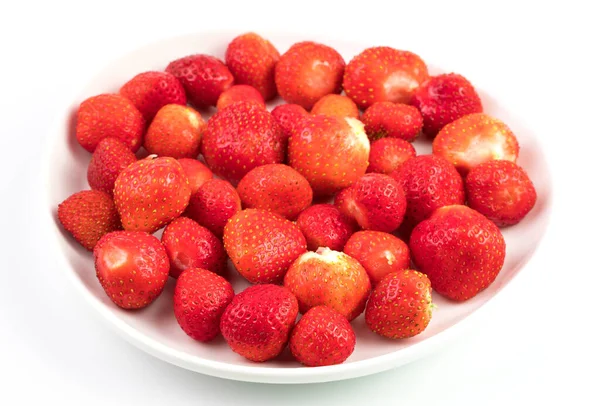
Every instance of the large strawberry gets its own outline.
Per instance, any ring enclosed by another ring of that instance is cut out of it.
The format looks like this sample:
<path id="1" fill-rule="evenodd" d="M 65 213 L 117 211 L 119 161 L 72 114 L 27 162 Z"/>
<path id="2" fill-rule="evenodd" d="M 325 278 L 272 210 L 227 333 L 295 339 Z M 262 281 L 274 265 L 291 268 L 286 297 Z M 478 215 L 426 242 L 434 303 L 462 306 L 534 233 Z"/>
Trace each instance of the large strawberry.
<path id="1" fill-rule="evenodd" d="M 265 108 L 265 102 L 260 92 L 254 88 L 248 85 L 235 85 L 224 91 L 221 95 L 220 95 L 216 105 L 218 110 L 221 110 L 230 105 L 240 101 L 244 101 L 257 103 L 261 107 Z"/>
<path id="2" fill-rule="evenodd" d="M 296 104 L 282 104 L 275 107 L 271 112 L 272 115 L 281 127 L 286 140 L 291 137 L 293 128 L 301 122 L 303 118 L 310 114 L 301 106 Z"/>
<path id="3" fill-rule="evenodd" d="M 308 250 L 315 251 L 320 247 L 326 247 L 336 251 L 342 251 L 344 245 L 353 233 L 356 227 L 355 223 L 332 204 L 316 204 L 303 211 L 298 217 L 296 223 L 300 228 L 306 239 Z"/>
<path id="4" fill-rule="evenodd" d="M 216 235 L 221 237 L 225 226 L 229 218 L 242 209 L 240 198 L 236 190 L 229 182 L 219 179 L 211 179 L 200 186 L 197 192 L 191 196 L 188 208 L 184 214 L 210 230 Z"/>
<path id="5" fill-rule="evenodd" d="M 320 114 L 344 117 L 359 118 L 360 113 L 357 106 L 351 99 L 346 96 L 335 94 L 328 94 L 317 101 L 312 108 L 311 113 L 315 115 Z"/>
<path id="6" fill-rule="evenodd" d="M 177 160 L 182 167 L 188 179 L 190 189 L 192 195 L 196 193 L 202 184 L 213 178 L 213 175 L 209 168 L 201 162 L 195 159 L 189 158 L 182 158 Z"/>
<path id="7" fill-rule="evenodd" d="M 102 191 L 112 196 L 114 188 L 114 184 L 121 171 L 137 160 L 135 155 L 121 140 L 114 138 L 104 138 L 98 144 L 89 163 L 87 173 L 87 179 L 89 184 L 92 189 Z"/>
<path id="8" fill-rule="evenodd" d="M 362 120 L 365 124 L 365 131 L 371 141 L 386 137 L 399 138 L 411 142 L 418 136 L 421 131 L 423 124 L 423 119 L 419 110 L 414 107 L 409 105 L 390 102 L 376 102 L 369 107 L 363 115 Z"/>
<path id="9" fill-rule="evenodd" d="M 382 138 L 371 143 L 369 158 L 369 166 L 367 169 L 367 173 L 371 172 L 389 174 L 396 170 L 407 160 L 416 156 L 416 150 L 412 144 L 402 139 L 396 138 Z"/>

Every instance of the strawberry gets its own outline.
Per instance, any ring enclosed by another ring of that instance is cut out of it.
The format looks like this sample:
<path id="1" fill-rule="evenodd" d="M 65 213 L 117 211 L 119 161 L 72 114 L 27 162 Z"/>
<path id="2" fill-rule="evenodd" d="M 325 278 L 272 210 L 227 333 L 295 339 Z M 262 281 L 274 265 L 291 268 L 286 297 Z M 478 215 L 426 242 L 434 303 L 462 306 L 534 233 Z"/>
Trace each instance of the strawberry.
<path id="1" fill-rule="evenodd" d="M 368 173 L 373 172 L 378 173 L 389 174 L 399 168 L 407 160 L 416 156 L 416 151 L 413 145 L 403 139 L 397 138 L 382 138 L 371 143 L 369 158 L 369 166 L 367 170 Z"/>
<path id="2" fill-rule="evenodd" d="M 324 96 L 316 102 L 312 108 L 311 112 L 313 115 L 320 114 L 344 117 L 359 118 L 359 110 L 355 103 L 349 97 L 336 94 L 330 94 L 325 96 Z"/>
<path id="3" fill-rule="evenodd" d="M 356 336 L 348 320 L 338 312 L 326 306 L 317 306 L 310 309 L 300 320 L 293 329 L 290 336 L 289 345 L 292 355 L 303 364 L 310 367 L 334 365 L 343 363 L 353 352 L 356 344 Z"/>
<path id="4" fill-rule="evenodd" d="M 225 248 L 234 266 L 241 275 L 252 283 L 278 283 L 282 281 L 284 275 L 292 262 L 300 255 L 306 251 L 306 241 L 297 225 L 276 214 L 261 209 L 246 209 L 237 213 L 229 219 L 224 229 L 223 239 Z"/>
<path id="5" fill-rule="evenodd" d="M 235 78 L 236 83 L 250 85 L 259 91 L 264 99 L 268 101 L 276 96 L 275 75 L 275 67 L 280 57 L 280 55 L 276 48 L 267 40 L 255 33 L 250 32 L 241 35 L 233 39 L 227 48 L 225 58 L 226 63 Z"/>
<path id="6" fill-rule="evenodd" d="M 408 269 L 410 265 L 410 253 L 407 244 L 399 238 L 387 233 L 376 231 L 359 231 L 351 236 L 345 245 L 343 251 L 348 255 L 358 260 L 365 269 L 368 274 L 373 286 L 377 285 L 385 275 L 397 271 Z"/>
<path id="7" fill-rule="evenodd" d="M 310 206 L 313 196 L 312 190 L 307 180 L 299 173 L 289 166 L 281 164 L 270 164 L 254 168 L 244 176 L 238 184 L 237 191 L 245 208 L 256 208 L 271 211 L 291 220 L 295 219 L 301 211 Z"/>
<path id="8" fill-rule="evenodd" d="M 345 66 L 345 61 L 339 53 L 329 46 L 309 41 L 295 43 L 281 57 L 275 68 L 275 80 L 278 92 L 286 102 L 300 105 L 307 110 L 311 109 L 315 103 L 325 95 L 333 93 L 339 94 L 342 89 L 342 82 Z"/>
<path id="9" fill-rule="evenodd" d="M 524 169 L 511 161 L 501 160 L 494 160 L 475 166 L 466 177 L 465 185 L 468 205 L 491 220 L 500 227 L 517 224 L 529 213 L 536 203 L 537 195 L 535 187 Z"/>
<path id="10" fill-rule="evenodd" d="M 284 134 L 286 140 L 290 138 L 294 127 L 305 117 L 310 114 L 301 106 L 296 104 L 282 104 L 274 108 L 271 112 L 272 115 L 279 124 Z"/>
<path id="11" fill-rule="evenodd" d="M 261 107 L 265 108 L 265 102 L 259 91 L 248 85 L 235 85 L 224 91 L 221 95 L 220 95 L 216 105 L 218 110 L 221 110 L 230 105 L 240 101 L 244 101 L 257 103 Z"/>
<path id="12" fill-rule="evenodd" d="M 292 293 L 284 287 L 270 284 L 251 286 L 235 296 L 232 301 L 226 308 L 221 318 L 220 329 L 227 343 L 234 352 L 254 362 L 264 362 L 279 355 L 287 343 L 292 328 L 298 313 L 298 302 Z"/>
<path id="13" fill-rule="evenodd" d="M 98 144 L 93 154 L 87 169 L 87 179 L 90 186 L 93 190 L 99 190 L 109 194 L 112 198 L 115 181 L 121 171 L 137 160 L 135 155 L 121 140 L 114 138 L 104 138 Z"/>
<path id="14" fill-rule="evenodd" d="M 164 106 L 169 104 L 186 105 L 187 101 L 184 88 L 177 78 L 168 72 L 149 71 L 137 75 L 123 85 L 120 90 L 120 94 L 129 99 L 142 114 L 147 123 L 151 122 L 158 111 Z"/>
<path id="15" fill-rule="evenodd" d="M 191 192 L 192 195 L 196 193 L 202 184 L 213 178 L 213 175 L 209 168 L 204 165 L 203 163 L 195 159 L 187 158 L 181 158 L 177 160 L 182 167 L 188 179 Z"/>
<path id="16" fill-rule="evenodd" d="M 146 150 L 152 154 L 176 158 L 196 158 L 199 154 L 203 134 L 206 128 L 206 124 L 200 114 L 190 107 L 174 104 L 170 104 L 163 107 L 159 110 L 149 127 L 144 140 L 144 146 Z"/>
<path id="17" fill-rule="evenodd" d="M 148 306 L 162 293 L 169 274 L 169 260 L 164 248 L 156 237 L 141 231 L 116 231 L 107 234 L 100 239 L 93 252 L 96 272 L 97 277 L 107 296 L 118 306 L 124 309 L 139 309 Z"/>
<path id="18" fill-rule="evenodd" d="M 308 180 L 315 195 L 319 196 L 332 194 L 354 183 L 366 172 L 370 147 L 368 139 L 364 131 L 362 123 L 358 119 L 337 117 L 331 116 L 318 115 L 306 117 L 295 127 L 289 140 L 288 153 L 289 164 Z"/>
<path id="19" fill-rule="evenodd" d="M 387 274 L 374 289 L 366 306 L 365 317 L 366 324 L 370 330 L 381 336 L 392 339 L 399 339 L 413 337 L 424 331 L 431 321 L 433 305 L 431 293 L 432 289 L 431 284 L 426 275 L 414 270 L 403 270 Z"/>
<path id="20" fill-rule="evenodd" d="M 399 50 L 389 47 L 381 46 L 366 49 L 352 59 L 348 64 L 343 79 L 343 88 L 345 92 L 361 109 L 365 109 L 376 102 L 385 101 L 397 103 L 408 103 L 418 86 L 429 77 L 427 66 L 419 56 L 411 52 Z"/>
<path id="21" fill-rule="evenodd" d="M 187 268 L 178 278 L 175 287 L 173 299 L 174 314 L 179 325 L 187 335 L 197 341 L 206 342 L 213 340 L 220 332 L 220 319 L 226 308 L 234 297 L 234 291 L 230 283 L 222 277 L 210 271 L 200 268 Z"/>
<path id="22" fill-rule="evenodd" d="M 201 185 L 196 193 L 191 196 L 186 215 L 208 229 L 216 235 L 221 237 L 225 226 L 229 218 L 242 209 L 240 198 L 236 190 L 229 182 L 219 179 L 211 179 Z"/>
<path id="23" fill-rule="evenodd" d="M 114 195 L 115 203 L 125 230 L 135 230 L 153 233 L 181 215 L 187 206 L 190 198 L 191 193 L 188 181 L 182 167 L 175 159 L 168 157 L 155 158 L 151 157 L 133 163 L 120 173 L 115 183 Z"/>
<path id="24" fill-rule="evenodd" d="M 122 229 L 118 213 L 110 195 L 104 192 L 97 190 L 84 190 L 76 193 L 70 196 L 58 205 L 58 218 L 64 229 L 70 233 L 76 241 L 86 249 L 91 251 L 102 236 L 110 232 Z"/>
<path id="25" fill-rule="evenodd" d="M 438 134 L 433 143 L 433 153 L 451 162 L 462 175 L 466 176 L 469 170 L 481 163 L 493 160 L 505 160 L 516 162 L 519 151 L 519 144 L 514 134 L 505 123 L 484 113 L 474 113 L 463 117 L 445 126 Z"/>
<path id="26" fill-rule="evenodd" d="M 494 281 L 503 266 L 506 250 L 506 244 L 498 227 L 484 216 L 469 207 L 461 205 L 452 205 L 439 208 L 426 220 L 417 225 L 411 235 L 409 245 L 414 262 L 420 271 L 424 272 L 430 278 L 433 289 L 442 295 L 456 301 L 468 300 L 487 287 Z"/>
<path id="27" fill-rule="evenodd" d="M 353 221 L 344 215 L 332 204 L 316 204 L 301 212 L 296 221 L 306 239 L 308 250 L 315 251 L 320 247 L 326 247 L 336 251 L 341 251 L 347 241 L 353 233 L 356 227 Z"/>
<path id="28" fill-rule="evenodd" d="M 139 112 L 131 101 L 119 94 L 101 94 L 87 99 L 81 103 L 77 112 L 76 138 L 80 145 L 89 152 L 93 152 L 101 140 L 108 137 L 116 138 L 125 143 L 132 152 L 136 152 L 142 144 L 142 140 L 146 125 L 143 115 Z"/>
<path id="29" fill-rule="evenodd" d="M 198 108 L 210 106 L 215 106 L 221 93 L 233 85 L 234 81 L 234 77 L 224 63 L 219 59 L 210 55 L 198 54 L 194 54 L 173 61 L 168 64 L 166 71 L 174 76 L 180 81 L 184 88 L 188 99 L 192 104 Z"/>
<path id="30" fill-rule="evenodd" d="M 390 232 L 399 227 L 403 220 L 406 209 L 406 199 L 403 189 L 392 177 L 383 174 L 371 173 L 363 176 L 345 192 L 337 195 L 334 203 L 343 214 L 355 220 L 362 229 Z"/>
<path id="31" fill-rule="evenodd" d="M 410 105 L 387 102 L 376 102 L 367 109 L 364 114 L 362 120 L 365 124 L 365 131 L 371 141 L 386 137 L 397 138 L 412 142 L 420 134 L 423 124 L 423 119 L 418 109 Z"/>
<path id="32" fill-rule="evenodd" d="M 364 309 L 371 287 L 368 275 L 358 261 L 342 252 L 333 251 L 328 248 L 320 248 L 315 252 L 308 252 L 301 255 L 293 262 L 285 275 L 284 284 L 298 299 L 301 313 L 305 313 L 314 306 L 325 305 L 340 313 L 350 321 L 359 316 Z"/>
<path id="33" fill-rule="evenodd" d="M 219 111 L 209 119 L 202 146 L 202 152 L 209 168 L 218 175 L 233 183 L 237 183 L 248 172 L 255 167 L 267 164 L 284 162 L 285 158 L 286 142 L 281 128 L 269 112 L 254 103 L 248 102 L 238 102 Z"/>
<path id="34" fill-rule="evenodd" d="M 419 87 L 410 103 L 419 109 L 423 117 L 423 132 L 430 137 L 435 137 L 438 132 L 446 125 L 468 114 L 475 113 L 482 113 L 483 107 L 480 98 L 475 89 L 469 81 L 461 75 L 452 73 L 433 76 Z"/>

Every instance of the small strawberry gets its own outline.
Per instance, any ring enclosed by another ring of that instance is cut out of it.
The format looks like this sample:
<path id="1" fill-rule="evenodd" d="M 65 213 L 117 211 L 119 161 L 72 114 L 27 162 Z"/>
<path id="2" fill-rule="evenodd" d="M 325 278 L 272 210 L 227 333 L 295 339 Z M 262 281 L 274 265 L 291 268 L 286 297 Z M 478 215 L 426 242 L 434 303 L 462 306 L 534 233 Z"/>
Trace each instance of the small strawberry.
<path id="1" fill-rule="evenodd" d="M 179 158 L 178 161 L 182 167 L 188 179 L 191 192 L 192 195 L 196 193 L 202 184 L 213 178 L 213 175 L 209 168 L 207 167 L 201 162 L 195 159 L 189 158 Z"/>
<path id="2" fill-rule="evenodd" d="M 376 102 L 367 109 L 364 114 L 362 120 L 365 124 L 365 131 L 371 141 L 386 137 L 397 138 L 412 142 L 420 134 L 423 124 L 423 119 L 419 110 L 412 106 L 408 105 L 389 102 Z"/>
<path id="3" fill-rule="evenodd" d="M 272 115 L 279 124 L 284 134 L 286 140 L 290 138 L 294 127 L 305 117 L 310 114 L 301 106 L 296 104 L 283 104 L 275 107 L 271 112 Z"/>
<path id="4" fill-rule="evenodd" d="M 313 115 L 320 114 L 343 117 L 349 117 L 358 119 L 360 114 L 357 106 L 351 99 L 346 96 L 335 94 L 330 94 L 323 97 L 316 102 L 312 108 L 311 112 Z"/>
<path id="5" fill-rule="evenodd" d="M 88 183 L 93 190 L 100 190 L 112 196 L 115 182 L 120 172 L 137 160 L 135 154 L 121 141 L 115 138 L 104 138 L 98 144 L 88 165 L 87 176 Z"/>
<path id="6" fill-rule="evenodd" d="M 251 286 L 235 296 L 222 315 L 220 323 L 220 329 L 227 343 L 234 352 L 254 362 L 263 362 L 273 358 L 280 354 L 287 342 L 298 313 L 298 302 L 292 293 L 284 287 L 270 284 Z"/>
<path id="7" fill-rule="evenodd" d="M 169 260 L 164 248 L 156 237 L 141 231 L 114 231 L 102 237 L 94 249 L 94 258 L 97 277 L 107 296 L 118 306 L 125 309 L 139 309 L 148 306 L 162 293 L 169 274 Z"/>
<path id="8" fill-rule="evenodd" d="M 216 105 L 218 110 L 221 110 L 232 104 L 242 101 L 251 102 L 255 103 L 264 108 L 265 108 L 265 102 L 260 92 L 251 86 L 247 85 L 235 85 L 224 91 L 221 95 L 220 95 Z"/>
<path id="9" fill-rule="evenodd" d="M 367 170 L 368 173 L 373 172 L 378 173 L 389 174 L 396 170 L 407 160 L 416 156 L 416 151 L 413 145 L 403 139 L 395 138 L 382 138 L 371 143 L 369 159 L 369 166 Z"/>
<path id="10" fill-rule="evenodd" d="M 343 363 L 353 352 L 356 344 L 356 337 L 351 325 L 347 319 L 339 313 L 326 306 L 317 306 L 310 309 L 300 320 L 293 329 L 290 336 L 289 345 L 292 354 L 298 361 L 307 366 L 312 367 L 334 365 Z"/>
<path id="11" fill-rule="evenodd" d="M 353 233 L 356 227 L 353 221 L 344 215 L 332 204 L 316 204 L 301 212 L 296 221 L 306 239 L 308 250 L 315 251 L 320 247 L 326 247 L 336 251 L 342 251 L 344 245 Z"/>
<path id="12" fill-rule="evenodd" d="M 196 193 L 191 196 L 186 215 L 194 220 L 201 225 L 207 228 L 216 235 L 221 237 L 225 226 L 230 218 L 242 209 L 240 198 L 236 190 L 229 182 L 219 179 L 211 179 L 201 185 Z"/>

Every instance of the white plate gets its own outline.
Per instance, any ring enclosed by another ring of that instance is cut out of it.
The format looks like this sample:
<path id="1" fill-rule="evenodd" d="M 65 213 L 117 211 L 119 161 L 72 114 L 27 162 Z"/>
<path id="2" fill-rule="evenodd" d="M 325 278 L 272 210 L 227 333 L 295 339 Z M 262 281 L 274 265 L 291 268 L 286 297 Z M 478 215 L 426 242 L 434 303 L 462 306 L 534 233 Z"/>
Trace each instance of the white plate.
<path id="1" fill-rule="evenodd" d="M 149 307 L 141 311 L 129 312 L 117 308 L 104 293 L 96 278 L 91 255 L 65 233 L 56 218 L 56 205 L 73 193 L 87 188 L 86 169 L 91 155 L 80 147 L 74 137 L 74 113 L 82 100 L 95 94 L 117 91 L 121 85 L 136 74 L 147 70 L 163 70 L 171 60 L 193 53 L 209 53 L 223 58 L 227 44 L 239 32 L 210 32 L 168 39 L 139 49 L 111 63 L 98 74 L 92 77 L 80 93 L 66 101 L 63 114 L 50 134 L 44 175 L 47 188 L 45 206 L 47 223 L 56 246 L 56 256 L 76 287 L 103 319 L 125 338 L 136 346 L 161 359 L 188 369 L 210 375 L 237 380 L 274 383 L 302 383 L 332 381 L 367 375 L 405 364 L 429 353 L 460 333 L 472 314 L 500 292 L 522 270 L 535 250 L 545 231 L 550 211 L 551 185 L 546 164 L 538 141 L 532 132 L 501 107 L 501 101 L 492 99 L 485 91 L 485 82 L 475 84 L 482 97 L 485 111 L 505 121 L 517 135 L 521 148 L 518 163 L 527 170 L 537 189 L 538 199 L 536 206 L 519 225 L 503 229 L 507 245 L 507 255 L 504 267 L 496 280 L 490 287 L 468 302 L 459 304 L 450 302 L 434 294 L 434 301 L 438 307 L 428 328 L 420 336 L 400 341 L 385 340 L 370 332 L 366 327 L 362 316 L 353 322 L 357 337 L 356 349 L 349 359 L 341 365 L 316 368 L 303 367 L 293 361 L 287 352 L 278 360 L 260 364 L 251 363 L 231 351 L 221 337 L 208 344 L 199 343 L 186 336 L 176 323 L 171 306 L 173 283 L 171 279 L 161 297 Z M 330 40 L 326 38 L 312 38 L 336 48 L 347 62 L 366 47 L 374 45 Z M 291 36 L 274 33 L 260 33 L 272 41 L 282 54 L 292 43 L 307 39 L 306 35 Z M 416 142 L 419 154 L 431 152 L 430 142 Z M 236 276 L 233 287 L 238 291 L 247 285 Z M 443 72 L 435 67 L 434 61 L 427 61 L 433 74 Z M 410 49 L 418 53 L 435 54 L 435 50 Z M 237 276 L 235 270 L 229 274 Z"/>

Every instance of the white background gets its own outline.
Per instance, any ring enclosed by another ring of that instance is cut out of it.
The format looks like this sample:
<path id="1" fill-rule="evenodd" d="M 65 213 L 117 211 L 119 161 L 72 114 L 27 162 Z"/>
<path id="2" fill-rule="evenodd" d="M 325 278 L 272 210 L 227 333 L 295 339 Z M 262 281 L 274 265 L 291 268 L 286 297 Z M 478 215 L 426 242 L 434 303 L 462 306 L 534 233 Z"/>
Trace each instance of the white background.
<path id="1" fill-rule="evenodd" d="M 0 197 L 1 246 L 0 265 L 0 404 L 17 405 L 57 401 L 63 404 L 110 405 L 357 404 L 404 404 L 451 405 L 504 405 L 519 400 L 543 404 L 551 400 L 573 404 L 599 404 L 594 388 L 598 383 L 598 301 L 600 224 L 598 211 L 600 111 L 598 15 L 581 1 L 568 1 L 559 6 L 522 1 L 477 2 L 382 2 L 370 0 L 358 3 L 294 2 L 190 2 L 164 1 L 157 5 L 121 1 L 73 2 L 55 0 L 41 3 L 2 1 L 0 7 Z M 422 360 L 397 370 L 343 382 L 303 386 L 279 386 L 240 383 L 202 376 L 154 359 L 121 340 L 98 319 L 56 266 L 37 229 L 36 195 L 39 191 L 40 159 L 50 124 L 60 112 L 55 102 L 116 56 L 164 36 L 221 28 L 245 30 L 292 31 L 333 38 L 373 32 L 402 41 L 397 35 L 424 37 L 430 44 L 445 44 L 437 58 L 475 82 L 479 71 L 498 79 L 485 87 L 528 121 L 544 144 L 556 191 L 549 231 L 537 253 L 502 300 L 490 305 L 484 318 L 459 341 Z"/>

